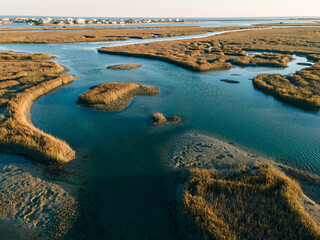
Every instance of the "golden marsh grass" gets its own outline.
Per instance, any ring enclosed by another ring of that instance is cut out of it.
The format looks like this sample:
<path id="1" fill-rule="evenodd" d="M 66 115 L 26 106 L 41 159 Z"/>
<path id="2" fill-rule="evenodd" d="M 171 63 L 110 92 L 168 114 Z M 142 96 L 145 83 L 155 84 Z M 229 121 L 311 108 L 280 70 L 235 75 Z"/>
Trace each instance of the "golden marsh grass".
<path id="1" fill-rule="evenodd" d="M 70 75 L 59 75 L 66 70 L 57 63 L 46 60 L 52 57 L 47 54 L 24 54 L 2 53 L 0 56 L 0 82 L 8 91 L 4 91 L 0 96 L 0 104 L 6 106 L 5 118 L 0 122 L 0 146 L 10 150 L 14 153 L 23 155 L 44 163 L 63 163 L 72 160 L 75 156 L 75 151 L 65 142 L 41 131 L 32 125 L 29 115 L 31 105 L 37 99 L 47 93 L 61 86 L 72 82 L 74 78 Z M 12 87 L 19 85 L 19 88 L 12 89 Z"/>
<path id="2" fill-rule="evenodd" d="M 102 48 L 98 51 L 102 53 L 158 59 L 164 61 L 195 71 L 211 71 L 229 69 L 235 65 L 254 66 L 286 67 L 288 62 L 293 59 L 292 55 L 293 53 L 306 55 L 312 61 L 320 61 L 320 28 L 312 27 L 303 27 L 305 28 L 261 29 L 257 31 L 246 31 L 234 32 L 205 38 L 152 43 L 115 47 Z M 291 76 L 285 77 L 278 75 L 260 75 L 254 78 L 253 84 L 256 88 L 274 96 L 279 99 L 288 102 L 305 107 L 320 107 L 319 82 L 320 72 L 318 62 L 315 66 L 304 69 Z M 274 53 L 264 53 L 247 56 L 247 51 L 251 51 L 276 52 Z"/>
<path id="3" fill-rule="evenodd" d="M 119 83 L 114 82 L 110 83 L 106 83 L 98 85 L 93 87 L 88 91 L 84 93 L 79 96 L 78 103 L 92 108 L 100 110 L 115 111 L 119 111 L 123 109 L 129 105 L 132 99 L 136 96 L 143 96 L 147 95 L 151 96 L 156 95 L 160 93 L 160 89 L 157 87 L 143 84 L 135 83 Z"/>
<path id="4" fill-rule="evenodd" d="M 307 213 L 301 203 L 301 197 L 303 193 L 298 183 L 288 177 L 283 173 L 271 165 L 260 165 L 253 169 L 245 168 L 240 168 L 236 171 L 230 172 L 216 172 L 215 170 L 195 169 L 191 169 L 189 175 L 188 179 L 184 186 L 182 196 L 182 209 L 183 223 L 186 228 L 191 239 L 238 239 L 236 240 L 246 239 L 320 239 L 320 233 L 319 227 Z"/>

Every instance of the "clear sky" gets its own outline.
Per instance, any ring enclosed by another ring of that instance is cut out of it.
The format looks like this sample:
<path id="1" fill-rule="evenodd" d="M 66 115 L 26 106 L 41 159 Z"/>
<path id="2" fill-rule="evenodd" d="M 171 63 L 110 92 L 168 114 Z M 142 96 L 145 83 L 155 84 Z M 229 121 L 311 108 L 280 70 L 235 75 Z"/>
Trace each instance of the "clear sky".
<path id="1" fill-rule="evenodd" d="M 71 16 L 104 17 L 252 17 L 285 16 L 320 16 L 320 0 L 225 0 L 132 0 L 0 0 L 0 15 L 18 15 Z"/>

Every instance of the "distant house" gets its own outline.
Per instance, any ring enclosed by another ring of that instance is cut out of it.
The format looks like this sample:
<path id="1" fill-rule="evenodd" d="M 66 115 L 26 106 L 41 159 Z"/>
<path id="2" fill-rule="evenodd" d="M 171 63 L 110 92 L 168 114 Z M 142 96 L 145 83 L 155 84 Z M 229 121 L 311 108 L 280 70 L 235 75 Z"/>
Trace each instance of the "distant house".
<path id="1" fill-rule="evenodd" d="M 5 24 L 10 22 L 9 18 L 5 17 L 2 18 L 2 23 Z"/>
<path id="2" fill-rule="evenodd" d="M 75 20 L 75 24 L 85 24 L 86 20 L 81 18 L 78 18 Z"/>
<path id="3" fill-rule="evenodd" d="M 37 21 L 38 26 L 39 25 L 47 25 L 51 23 L 52 23 L 52 19 L 50 18 L 45 18 L 47 19 L 41 18 Z"/>
<path id="4" fill-rule="evenodd" d="M 52 22 L 52 23 L 57 25 L 61 25 L 65 24 L 65 20 L 61 19 L 60 20 L 58 19 L 54 19 Z"/>
<path id="5" fill-rule="evenodd" d="M 112 24 L 117 24 L 117 21 L 115 20 L 110 20 L 109 23 Z"/>
<path id="6" fill-rule="evenodd" d="M 66 23 L 66 24 L 73 25 L 74 24 L 74 20 L 71 18 L 67 18 Z"/>
<path id="7" fill-rule="evenodd" d="M 149 19 L 144 19 L 140 22 L 145 23 L 151 23 L 151 20 Z"/>
<path id="8" fill-rule="evenodd" d="M 125 24 L 124 20 L 122 19 L 120 19 L 118 23 L 121 24 Z"/>
<path id="9" fill-rule="evenodd" d="M 12 22 L 17 23 L 23 23 L 27 22 L 28 19 L 24 17 L 19 17 L 11 19 Z"/>

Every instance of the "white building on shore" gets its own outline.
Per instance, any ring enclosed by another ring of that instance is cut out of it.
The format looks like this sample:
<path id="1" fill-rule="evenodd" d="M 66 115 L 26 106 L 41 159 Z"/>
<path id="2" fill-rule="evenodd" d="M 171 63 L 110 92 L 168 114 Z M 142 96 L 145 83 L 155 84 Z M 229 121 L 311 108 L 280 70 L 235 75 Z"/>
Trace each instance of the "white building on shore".
<path id="1" fill-rule="evenodd" d="M 9 23 L 10 21 L 8 17 L 4 17 L 1 19 L 3 24 Z"/>
<path id="2" fill-rule="evenodd" d="M 75 20 L 75 24 L 85 24 L 86 20 L 81 18 L 78 18 Z"/>

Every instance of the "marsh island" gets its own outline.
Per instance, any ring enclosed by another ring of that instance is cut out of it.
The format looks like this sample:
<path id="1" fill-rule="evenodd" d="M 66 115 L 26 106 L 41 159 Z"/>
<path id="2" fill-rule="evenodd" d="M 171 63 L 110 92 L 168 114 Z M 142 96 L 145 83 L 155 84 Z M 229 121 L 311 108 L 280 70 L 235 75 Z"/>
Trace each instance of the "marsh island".
<path id="1" fill-rule="evenodd" d="M 151 96 L 156 95 L 160 93 L 160 89 L 158 87 L 135 83 L 107 83 L 92 87 L 90 90 L 84 93 L 79 96 L 78 103 L 85 106 L 99 110 L 115 111 L 119 111 L 123 109 L 129 105 L 132 99 L 136 96 Z"/>

